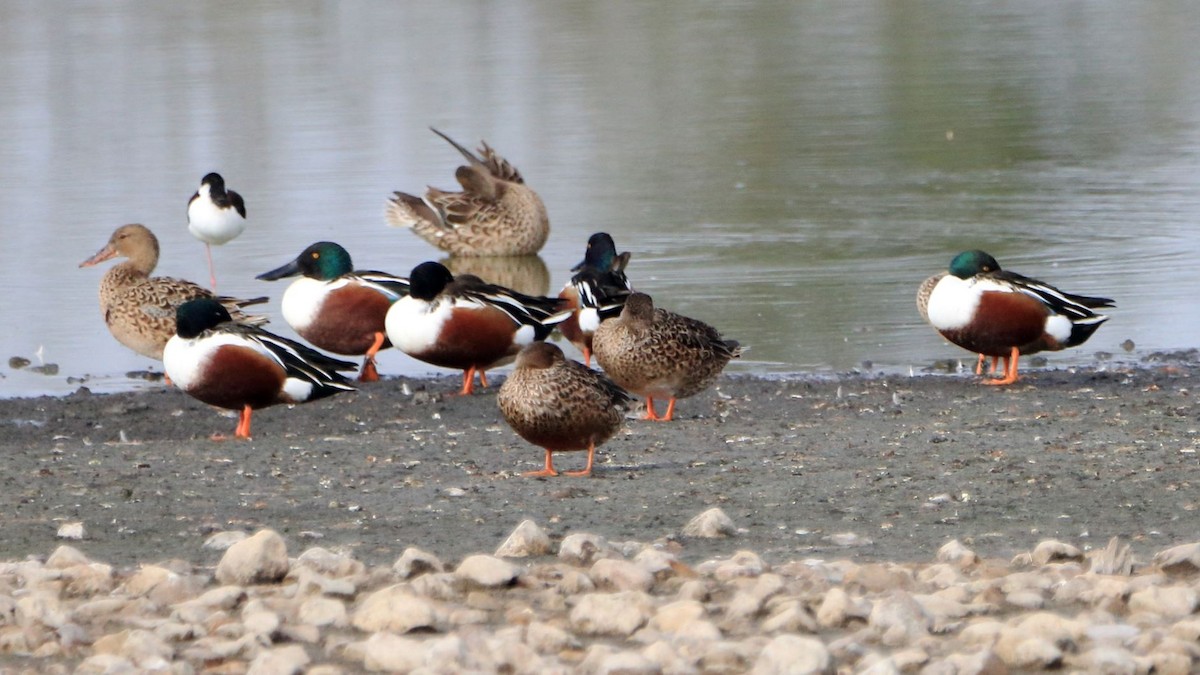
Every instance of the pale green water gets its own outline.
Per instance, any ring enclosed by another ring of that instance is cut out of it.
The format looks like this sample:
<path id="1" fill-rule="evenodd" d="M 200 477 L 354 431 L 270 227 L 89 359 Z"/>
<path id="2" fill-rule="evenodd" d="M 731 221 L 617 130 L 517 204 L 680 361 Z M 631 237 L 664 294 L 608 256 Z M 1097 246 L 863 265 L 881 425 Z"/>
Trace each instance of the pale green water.
<path id="1" fill-rule="evenodd" d="M 253 281 L 319 238 L 340 241 L 359 265 L 402 273 L 439 253 L 416 237 L 383 224 L 384 202 L 392 190 L 452 186 L 457 154 L 426 129 L 434 125 L 469 145 L 485 138 L 522 171 L 548 204 L 554 231 L 541 256 L 556 292 L 593 231 L 607 230 L 634 256 L 628 272 L 660 304 L 707 321 L 753 348 L 735 371 L 816 372 L 861 366 L 904 370 L 967 354 L 939 339 L 913 309 L 915 287 L 963 248 L 985 248 L 1007 267 L 1074 291 L 1117 298 L 1112 320 L 1078 351 L 1050 355 L 1051 366 L 1093 362 L 1096 351 L 1117 352 L 1128 337 L 1141 351 L 1195 346 L 1200 168 L 1200 7 L 1191 2 L 995 3 L 593 3 L 585 2 L 107 3 L 85 8 L 34 0 L 0 5 L 0 226 L 7 237 L 0 356 L 42 354 L 62 368 L 55 378 L 1 369 L 0 396 L 73 390 L 65 376 L 93 375 L 96 389 L 132 386 L 121 374 L 155 365 L 120 346 L 105 331 L 94 297 L 101 269 L 75 269 L 123 222 L 145 222 L 163 241 L 160 273 L 205 281 L 203 247 L 186 233 L 185 204 L 203 173 L 216 169 L 246 198 L 251 222 L 245 235 L 215 252 L 223 292 L 273 295 L 274 330 L 290 335 L 277 310 L 284 285 Z M 380 359 L 383 374 L 439 373 L 395 351 Z"/>

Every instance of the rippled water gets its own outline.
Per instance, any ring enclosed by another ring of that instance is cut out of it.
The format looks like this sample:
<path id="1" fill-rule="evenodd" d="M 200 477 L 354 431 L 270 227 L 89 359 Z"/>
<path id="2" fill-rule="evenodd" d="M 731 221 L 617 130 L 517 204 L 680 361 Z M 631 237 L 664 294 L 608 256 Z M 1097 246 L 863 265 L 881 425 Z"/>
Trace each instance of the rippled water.
<path id="1" fill-rule="evenodd" d="M 517 166 L 548 204 L 554 231 L 532 272 L 558 291 L 592 231 L 607 230 L 633 255 L 629 277 L 662 305 L 705 320 L 752 347 L 736 371 L 811 372 L 861 367 L 904 369 L 967 355 L 923 326 L 912 302 L 916 286 L 964 248 L 985 248 L 1007 267 L 1078 292 L 1117 298 L 1111 320 L 1081 349 L 1049 356 L 1052 365 L 1086 362 L 1132 338 L 1140 350 L 1192 347 L 1197 328 L 1200 98 L 1200 7 L 1192 3 L 938 3 L 936 9 L 891 2 L 804 3 L 624 2 L 186 3 L 122 2 L 67 6 L 30 0 L 0 3 L 0 215 L 6 246 L 0 354 L 58 363 L 55 377 L 1 368 L 0 395 L 68 392 L 85 375 L 94 390 L 137 386 L 123 374 L 157 365 L 119 346 L 105 331 L 94 294 L 103 269 L 76 269 L 123 222 L 143 222 L 158 233 L 164 250 L 158 273 L 205 281 L 204 248 L 186 233 L 185 204 L 203 174 L 217 169 L 247 200 L 251 224 L 243 236 L 215 252 L 223 292 L 273 295 L 274 330 L 290 335 L 277 310 L 284 285 L 252 280 L 321 238 L 346 245 L 358 266 L 403 273 L 439 253 L 408 232 L 387 228 L 382 211 L 390 191 L 453 186 L 456 152 L 426 129 L 432 124 L 471 146 L 484 138 Z M 383 374 L 421 374 L 435 371 L 395 351 L 380 358 Z"/>

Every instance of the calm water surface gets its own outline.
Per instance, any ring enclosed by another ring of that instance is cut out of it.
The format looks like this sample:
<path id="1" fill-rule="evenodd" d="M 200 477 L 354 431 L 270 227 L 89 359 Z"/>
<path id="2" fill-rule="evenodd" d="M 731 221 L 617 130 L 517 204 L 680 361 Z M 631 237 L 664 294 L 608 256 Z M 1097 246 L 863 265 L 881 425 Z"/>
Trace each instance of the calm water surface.
<path id="1" fill-rule="evenodd" d="M 607 230 L 633 255 L 629 277 L 661 305 L 706 320 L 753 348 L 733 370 L 758 373 L 839 371 L 862 366 L 903 371 L 967 354 L 939 339 L 913 309 L 914 288 L 963 248 L 985 248 L 1007 267 L 1077 292 L 1117 298 L 1112 318 L 1084 348 L 1049 356 L 1053 366 L 1091 362 L 1132 338 L 1140 352 L 1196 345 L 1200 199 L 1200 6 L 1192 2 L 995 3 L 791 2 L 484 2 L 94 3 L 88 6 L 15 0 L 0 4 L 0 221 L 5 236 L 0 354 L 57 363 L 56 377 L 0 367 L 0 396 L 71 392 L 83 376 L 94 390 L 137 387 L 124 373 L 159 366 L 118 345 L 106 332 L 95 298 L 103 268 L 76 269 L 121 223 L 143 222 L 157 232 L 164 250 L 158 273 L 205 281 L 204 247 L 186 233 L 185 204 L 203 174 L 217 169 L 246 199 L 251 220 L 245 235 L 215 252 L 222 292 L 272 295 L 273 329 L 291 335 L 277 310 L 285 285 L 253 280 L 318 239 L 337 240 L 360 266 L 402 273 L 439 253 L 409 232 L 387 228 L 382 213 L 390 191 L 452 186 L 457 153 L 427 130 L 431 124 L 472 146 L 484 138 L 516 165 L 547 202 L 553 226 L 550 242 L 525 273 L 556 293 L 592 231 Z M 380 359 L 383 374 L 442 373 L 393 351 Z"/>

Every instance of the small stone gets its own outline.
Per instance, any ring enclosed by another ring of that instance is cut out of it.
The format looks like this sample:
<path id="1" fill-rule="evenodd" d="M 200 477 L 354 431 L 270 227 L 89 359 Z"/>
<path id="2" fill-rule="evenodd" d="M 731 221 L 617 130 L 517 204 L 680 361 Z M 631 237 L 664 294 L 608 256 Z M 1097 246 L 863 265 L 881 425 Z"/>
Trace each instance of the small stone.
<path id="1" fill-rule="evenodd" d="M 393 585 L 376 591 L 365 598 L 353 614 L 351 624 L 357 629 L 370 633 L 385 631 L 396 633 L 405 633 L 419 629 L 430 630 L 438 630 L 438 623 L 434 605 L 428 600 L 415 594 L 406 587 L 399 585 Z"/>
<path id="2" fill-rule="evenodd" d="M 1193 574 L 1200 569 L 1200 542 L 1171 547 L 1158 553 L 1154 557 L 1154 562 L 1166 572 L 1182 574 Z"/>
<path id="3" fill-rule="evenodd" d="M 782 577 L 776 574 L 766 573 L 755 579 L 752 585 L 736 592 L 726 609 L 726 615 L 729 619 L 738 620 L 743 620 L 751 618 L 759 614 L 768 599 L 783 590 L 784 584 Z"/>
<path id="4" fill-rule="evenodd" d="M 85 565 L 91 562 L 86 555 L 74 547 L 66 545 L 60 545 L 46 560 L 45 567 L 49 569 L 57 569 L 61 570 L 79 565 Z"/>
<path id="5" fill-rule="evenodd" d="M 868 603 L 851 598 L 843 588 L 835 587 L 825 593 L 823 600 L 817 611 L 817 619 L 819 624 L 826 628 L 840 628 L 853 619 L 862 619 L 867 617 L 871 611 Z"/>
<path id="6" fill-rule="evenodd" d="M 920 604 L 908 592 L 896 590 L 876 600 L 868 617 L 868 623 L 883 644 L 890 647 L 895 647 L 910 644 L 927 635 L 933 623 L 931 618 Z"/>
<path id="7" fill-rule="evenodd" d="M 759 556 L 752 551 L 741 550 L 737 552 L 730 558 L 726 560 L 706 561 L 697 566 L 697 571 L 702 574 L 710 575 L 720 581 L 725 582 L 738 578 L 747 578 L 757 576 L 770 569 Z"/>
<path id="8" fill-rule="evenodd" d="M 363 664 L 366 670 L 408 673 L 423 666 L 425 651 L 423 642 L 385 632 L 378 632 L 368 637 L 363 646 Z"/>
<path id="9" fill-rule="evenodd" d="M 550 537 L 532 520 L 526 519 L 521 522 L 506 539 L 495 552 L 496 557 L 528 557 L 545 555 L 549 553 L 551 546 Z"/>
<path id="10" fill-rule="evenodd" d="M 334 552 L 319 546 L 307 549 L 296 558 L 296 566 L 308 567 L 322 574 L 330 577 L 337 578 L 364 574 L 366 570 L 365 564 L 344 553 Z"/>
<path id="11" fill-rule="evenodd" d="M 957 565 L 960 567 L 967 567 L 978 562 L 978 556 L 971 550 L 956 539 L 948 542 L 938 549 L 937 556 L 938 561 Z"/>
<path id="12" fill-rule="evenodd" d="M 215 576 L 220 583 L 244 585 L 277 583 L 285 577 L 289 568 L 286 546 L 281 536 L 272 530 L 264 529 L 250 537 L 233 545 L 225 552 L 217 566 Z"/>
<path id="13" fill-rule="evenodd" d="M 591 635 L 607 635 L 621 637 L 627 637 L 647 622 L 652 615 L 653 601 L 644 593 L 633 591 L 624 591 L 615 593 L 590 593 L 582 596 L 570 613 L 569 618 L 571 625 L 579 632 Z"/>
<path id="14" fill-rule="evenodd" d="M 1037 565 L 1045 565 L 1051 562 L 1067 560 L 1078 561 L 1084 558 L 1082 551 L 1076 547 L 1057 540 L 1046 540 L 1039 542 L 1031 554 L 1032 562 Z"/>
<path id="15" fill-rule="evenodd" d="M 220 551 L 226 551 L 233 545 L 248 538 L 250 535 L 243 531 L 238 530 L 236 531 L 224 531 L 215 533 L 209 536 L 202 545 L 204 549 Z"/>
<path id="16" fill-rule="evenodd" d="M 514 585 L 521 574 L 521 568 L 497 557 L 479 554 L 469 556 L 461 562 L 455 573 L 459 577 L 476 586 L 487 588 L 499 588 Z"/>
<path id="17" fill-rule="evenodd" d="M 690 622 L 706 618 L 706 611 L 704 605 L 694 600 L 679 600 L 660 607 L 655 613 L 650 622 L 651 627 L 663 633 L 675 633 L 684 625 Z"/>
<path id="18" fill-rule="evenodd" d="M 732 520 L 719 507 L 713 507 L 695 516 L 683 527 L 682 534 L 685 536 L 701 538 L 720 538 L 736 535 L 736 528 Z"/>
<path id="19" fill-rule="evenodd" d="M 832 657 L 825 645 L 815 638 L 792 635 L 781 635 L 772 639 L 762 650 L 751 672 L 755 675 L 791 675 L 831 673 L 833 669 L 832 664 Z"/>
<path id="20" fill-rule="evenodd" d="M 1200 601 L 1197 591 L 1187 586 L 1154 586 L 1134 592 L 1129 598 L 1128 607 L 1130 612 L 1144 612 L 1163 617 L 1171 621 L 1182 619 L 1195 612 Z"/>
<path id="21" fill-rule="evenodd" d="M 303 647 L 299 645 L 289 645 L 262 651 L 254 658 L 245 675 L 298 675 L 305 672 L 305 668 L 311 661 Z"/>
<path id="22" fill-rule="evenodd" d="M 403 579 L 409 579 L 428 572 L 444 572 L 444 564 L 434 555 L 417 548 L 410 547 L 406 549 L 392 566 L 392 570 Z"/>
<path id="23" fill-rule="evenodd" d="M 63 524 L 58 528 L 56 536 L 61 539 L 80 540 L 84 539 L 86 535 L 84 524 L 81 522 L 69 522 Z"/>
<path id="24" fill-rule="evenodd" d="M 281 624 L 280 618 L 275 612 L 263 609 L 256 611 L 247 611 L 243 616 L 242 621 L 243 627 L 247 633 L 260 637 L 267 641 L 277 631 Z"/>
<path id="25" fill-rule="evenodd" d="M 662 671 L 656 663 L 642 654 L 635 652 L 620 652 L 604 656 L 591 672 L 597 675 L 661 675 Z"/>
<path id="26" fill-rule="evenodd" d="M 341 627 L 347 625 L 347 611 L 344 603 L 337 599 L 317 596 L 306 599 L 300 606 L 297 613 L 297 617 L 302 623 L 320 627 L 328 626 Z"/>
<path id="27" fill-rule="evenodd" d="M 811 633 L 817 633 L 820 628 L 815 617 L 804 603 L 794 598 L 774 605 L 771 614 L 761 622 L 761 630 L 766 633 L 780 633 L 785 632 L 798 633 L 802 632 Z"/>
<path id="28" fill-rule="evenodd" d="M 558 557 L 562 561 L 581 566 L 589 566 L 599 559 L 606 557 L 620 557 L 620 553 L 602 536 L 589 533 L 573 533 L 566 536 L 561 543 L 559 548 Z"/>
<path id="29" fill-rule="evenodd" d="M 647 591 L 651 589 L 654 583 L 654 576 L 640 565 L 623 559 L 613 558 L 604 558 L 596 561 L 589 570 L 588 575 L 598 587 L 621 591 L 626 590 Z"/>
<path id="30" fill-rule="evenodd" d="M 847 548 L 864 547 L 871 546 L 874 544 L 873 540 L 853 532 L 842 532 L 829 535 L 823 538 L 836 546 Z"/>
<path id="31" fill-rule="evenodd" d="M 555 654 L 570 649 L 579 649 L 582 645 L 574 635 L 554 625 L 538 621 L 533 621 L 526 627 L 525 636 L 525 642 L 531 649 L 540 654 Z"/>
<path id="32" fill-rule="evenodd" d="M 73 566 L 62 571 L 62 578 L 68 582 L 63 594 L 68 597 L 89 597 L 110 592 L 115 588 L 116 584 L 113 568 L 109 565 L 98 563 L 87 563 Z"/>

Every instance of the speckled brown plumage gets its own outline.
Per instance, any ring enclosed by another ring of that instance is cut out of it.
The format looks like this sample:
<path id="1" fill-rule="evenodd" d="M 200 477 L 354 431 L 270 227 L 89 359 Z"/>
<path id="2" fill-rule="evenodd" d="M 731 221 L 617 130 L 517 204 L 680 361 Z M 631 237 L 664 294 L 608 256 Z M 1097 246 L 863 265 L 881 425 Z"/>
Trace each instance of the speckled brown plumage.
<path id="1" fill-rule="evenodd" d="M 714 382 L 730 360 L 740 355 L 741 349 L 736 341 L 724 340 L 716 329 L 697 320 L 654 307 L 652 299 L 644 293 L 634 293 L 629 296 L 619 317 L 602 322 L 593 337 L 593 352 L 597 361 L 611 379 L 622 387 L 647 398 L 646 419 L 669 421 L 673 416 L 676 399 L 690 397 L 704 390 Z M 654 411 L 653 398 L 669 398 L 668 410 L 660 419 Z"/>
<path id="2" fill-rule="evenodd" d="M 510 256 L 535 254 L 543 247 L 549 234 L 549 222 L 545 206 L 539 196 L 525 184 L 520 172 L 484 142 L 478 151 L 481 156 L 477 156 L 438 130 L 432 130 L 460 151 L 469 163 L 456 169 L 456 178 L 463 189 L 459 193 L 429 187 L 423 199 L 404 192 L 396 192 L 387 207 L 387 220 L 394 226 L 411 228 L 416 234 L 438 248 L 457 256 Z"/>
<path id="3" fill-rule="evenodd" d="M 551 343 L 538 342 L 525 347 L 517 357 L 515 369 L 499 389 L 498 404 L 505 419 L 515 432 L 527 441 L 545 449 L 545 468 L 527 475 L 545 476 L 556 475 L 552 460 L 552 452 L 588 450 L 587 468 L 580 472 L 569 472 L 568 475 L 589 475 L 592 469 L 595 446 L 604 443 L 620 428 L 630 397 L 606 377 L 574 361 L 566 359 L 561 350 Z"/>
<path id="4" fill-rule="evenodd" d="M 141 355 L 161 360 L 164 347 L 176 330 L 176 308 L 184 302 L 199 297 L 213 297 L 212 292 L 189 281 L 168 277 L 150 277 L 159 259 L 159 244 L 154 234 L 142 224 L 128 224 L 116 229 L 105 246 L 92 257 L 81 263 L 80 267 L 91 266 L 114 257 L 122 256 L 128 259 L 116 265 L 103 276 L 99 290 L 100 306 L 108 329 L 118 341 Z M 266 323 L 265 317 L 251 316 L 241 311 L 241 307 L 267 302 L 266 296 L 247 300 L 228 297 L 218 297 L 235 320 L 259 325 Z"/>

